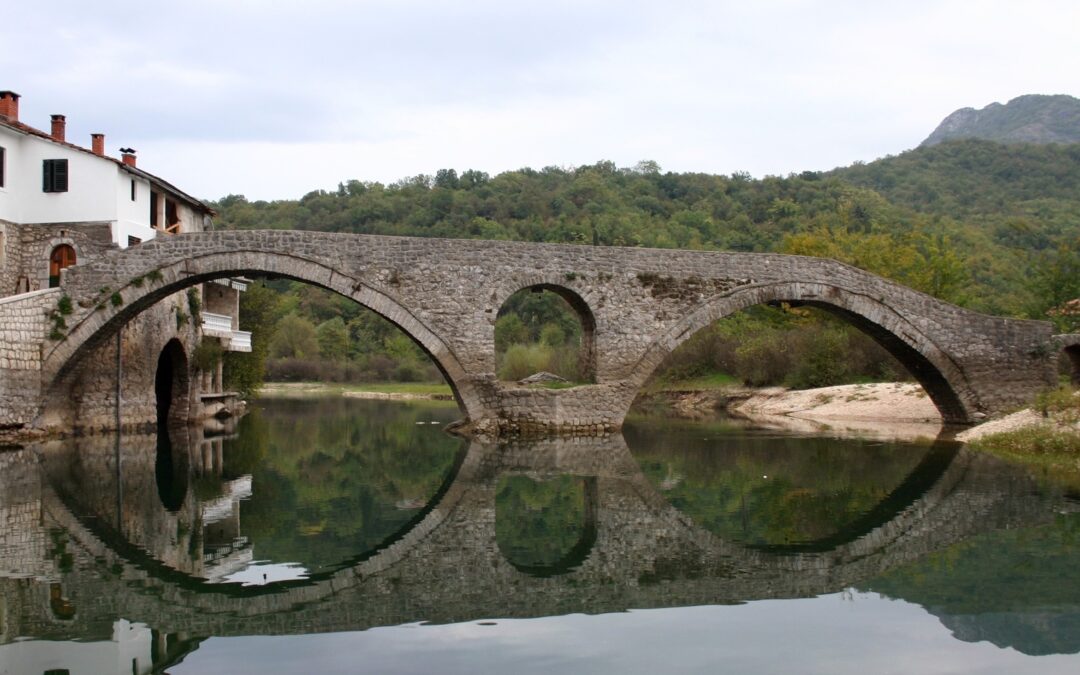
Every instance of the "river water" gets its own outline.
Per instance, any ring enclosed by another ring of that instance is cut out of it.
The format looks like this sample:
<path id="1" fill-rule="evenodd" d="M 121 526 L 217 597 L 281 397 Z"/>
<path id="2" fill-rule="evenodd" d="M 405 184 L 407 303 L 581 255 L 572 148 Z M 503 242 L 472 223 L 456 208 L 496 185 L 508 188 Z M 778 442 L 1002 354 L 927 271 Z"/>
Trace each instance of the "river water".
<path id="1" fill-rule="evenodd" d="M 441 428 L 459 415 L 453 404 L 313 398 L 260 400 L 235 428 L 73 439 L 0 453 L 0 673 L 539 673 L 796 672 L 819 673 L 1077 673 L 1080 665 L 1080 497 L 1011 465 L 945 441 L 893 442 L 784 434 L 726 420 L 685 422 L 653 416 L 631 417 L 621 436 L 488 444 L 448 436 Z"/>

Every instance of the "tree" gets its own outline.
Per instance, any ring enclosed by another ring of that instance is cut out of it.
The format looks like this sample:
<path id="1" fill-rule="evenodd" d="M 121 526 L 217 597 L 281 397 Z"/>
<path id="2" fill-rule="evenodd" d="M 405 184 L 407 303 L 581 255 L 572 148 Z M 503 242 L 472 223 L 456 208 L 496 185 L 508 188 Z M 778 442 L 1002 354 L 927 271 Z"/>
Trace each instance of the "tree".
<path id="1" fill-rule="evenodd" d="M 260 281 L 249 286 L 246 292 L 240 294 L 240 329 L 251 332 L 252 336 L 252 351 L 248 353 L 238 352 L 227 352 L 224 356 L 223 373 L 226 386 L 247 396 L 252 394 L 262 385 L 265 374 L 265 363 L 275 332 L 275 323 L 280 303 L 278 294 L 268 288 Z"/>
<path id="2" fill-rule="evenodd" d="M 349 351 L 348 332 L 344 321 L 339 315 L 322 323 L 316 329 L 316 335 L 319 347 L 319 354 L 323 359 L 338 362 L 347 360 Z"/>
<path id="3" fill-rule="evenodd" d="M 319 347 L 315 326 L 308 320 L 295 314 L 290 314 L 283 318 L 278 324 L 276 333 L 271 344 L 270 353 L 275 358 L 312 358 L 319 355 Z"/>
<path id="4" fill-rule="evenodd" d="M 1033 304 L 1030 311 L 1032 318 L 1044 319 L 1049 318 L 1059 330 L 1066 332 L 1076 329 L 1077 317 L 1066 307 L 1067 303 L 1080 297 L 1080 237 L 1073 246 L 1062 245 L 1057 250 L 1039 255 L 1035 271 L 1030 280 L 1029 286 L 1033 296 Z"/>
<path id="5" fill-rule="evenodd" d="M 505 350 L 509 346 L 513 344 L 526 344 L 529 340 L 529 331 L 519 316 L 515 313 L 508 313 L 496 320 L 495 329 L 495 342 L 498 347 Z"/>

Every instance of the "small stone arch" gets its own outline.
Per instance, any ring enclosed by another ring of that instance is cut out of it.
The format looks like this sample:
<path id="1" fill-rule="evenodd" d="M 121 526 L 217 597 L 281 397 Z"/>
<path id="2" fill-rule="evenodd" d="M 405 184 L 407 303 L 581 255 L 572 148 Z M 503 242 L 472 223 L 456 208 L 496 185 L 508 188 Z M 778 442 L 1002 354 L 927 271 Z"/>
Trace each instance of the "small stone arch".
<path id="1" fill-rule="evenodd" d="M 754 305 L 776 303 L 788 303 L 798 306 L 811 306 L 828 312 L 859 328 L 895 357 L 919 381 L 947 423 L 970 424 L 976 412 L 982 412 L 978 399 L 960 367 L 919 328 L 882 300 L 837 286 L 819 283 L 778 282 L 746 286 L 710 299 L 654 342 L 635 368 L 632 380 L 634 387 L 640 389 L 665 357 L 699 330 L 724 317 Z"/>
<path id="2" fill-rule="evenodd" d="M 509 299 L 518 292 L 525 291 L 539 292 L 550 291 L 562 298 L 571 308 L 577 316 L 582 328 L 582 333 L 578 369 L 583 381 L 592 382 L 597 380 L 596 318 L 586 294 L 583 295 L 566 284 L 573 280 L 565 278 L 560 279 L 553 276 L 537 276 L 523 279 L 516 279 L 514 283 L 506 284 L 492 295 L 490 308 L 492 329 L 492 362 L 494 370 L 494 322 L 498 314 Z"/>
<path id="3" fill-rule="evenodd" d="M 174 337 L 166 343 L 159 354 L 155 374 L 155 398 L 159 431 L 171 426 L 175 426 L 188 419 L 190 406 L 190 389 L 188 361 L 187 355 L 180 341 Z"/>
<path id="4" fill-rule="evenodd" d="M 375 312 L 393 323 L 420 346 L 444 376 L 465 415 L 471 418 L 479 417 L 481 409 L 480 394 L 448 344 L 418 317 L 395 300 L 390 294 L 320 263 L 291 254 L 252 250 L 225 250 L 188 258 L 176 259 L 143 273 L 101 300 L 100 304 L 73 323 L 65 338 L 46 350 L 43 361 L 42 377 L 44 388 L 50 391 L 59 386 L 85 354 L 108 339 L 133 318 L 154 304 L 173 294 L 204 282 L 231 276 L 258 276 L 285 277 L 325 288 L 349 298 Z"/>

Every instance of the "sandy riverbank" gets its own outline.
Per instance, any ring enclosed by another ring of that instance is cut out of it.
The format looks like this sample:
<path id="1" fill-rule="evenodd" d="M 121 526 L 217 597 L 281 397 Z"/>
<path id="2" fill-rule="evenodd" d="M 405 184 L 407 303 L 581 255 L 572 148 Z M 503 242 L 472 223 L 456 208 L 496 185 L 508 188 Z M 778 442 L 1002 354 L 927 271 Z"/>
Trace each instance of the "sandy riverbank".
<path id="1" fill-rule="evenodd" d="M 940 415 L 922 387 L 911 383 L 876 383 L 837 386 L 808 390 L 788 390 L 780 388 L 770 388 L 754 391 L 727 406 L 729 412 L 764 426 L 805 433 L 831 433 L 843 435 L 867 435 L 876 437 L 909 439 L 938 437 L 944 427 Z"/>
<path id="2" fill-rule="evenodd" d="M 741 400 L 728 403 L 728 411 L 768 426 L 803 432 L 862 433 L 897 438 L 937 437 L 944 428 L 940 415 L 921 386 L 911 383 L 878 383 L 874 384 L 848 385 L 809 390 L 793 391 L 777 388 L 758 390 Z M 956 440 L 967 443 L 994 434 L 1041 426 L 1048 426 L 1080 432 L 1076 424 L 1064 425 L 1029 408 L 960 431 L 955 435 Z"/>
<path id="3" fill-rule="evenodd" d="M 259 391 L 258 396 L 270 398 L 277 397 L 332 396 L 341 396 L 364 399 L 415 401 L 419 400 L 454 401 L 453 393 L 438 391 L 386 391 L 366 390 L 362 388 L 352 388 L 348 385 L 327 384 L 314 382 L 306 382 L 288 383 L 274 382 L 264 384 Z"/>

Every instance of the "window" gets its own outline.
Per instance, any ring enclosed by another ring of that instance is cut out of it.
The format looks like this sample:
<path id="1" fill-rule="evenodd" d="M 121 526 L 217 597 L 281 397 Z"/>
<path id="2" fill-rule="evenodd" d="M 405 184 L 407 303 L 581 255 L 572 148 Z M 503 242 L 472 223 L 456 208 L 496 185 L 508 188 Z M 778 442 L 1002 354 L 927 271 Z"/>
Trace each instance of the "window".
<path id="1" fill-rule="evenodd" d="M 127 239 L 127 243 L 129 247 L 139 244 L 143 241 L 141 238 L 129 235 Z"/>
<path id="2" fill-rule="evenodd" d="M 131 201 L 136 201 L 137 192 L 136 191 L 136 181 L 133 179 L 131 179 L 130 184 L 130 197 Z"/>
<path id="3" fill-rule="evenodd" d="M 171 199 L 166 199 L 165 204 L 165 218 L 166 222 L 165 231 L 172 234 L 177 234 L 180 230 L 180 221 L 177 202 Z"/>
<path id="4" fill-rule="evenodd" d="M 159 194 L 155 191 L 151 190 L 150 195 L 150 226 L 156 229 L 158 225 L 158 216 Z"/>
<path id="5" fill-rule="evenodd" d="M 5 187 L 5 178 L 6 156 L 6 151 L 4 147 L 0 147 L 0 188 Z"/>
<path id="6" fill-rule="evenodd" d="M 63 192 L 68 191 L 68 159 L 47 159 L 43 161 L 43 191 L 48 193 Z"/>
<path id="7" fill-rule="evenodd" d="M 49 278 L 49 287 L 51 288 L 59 286 L 60 276 L 60 271 L 75 264 L 76 262 L 76 252 L 72 246 L 65 244 L 61 244 L 54 249 L 50 257 Z"/>

